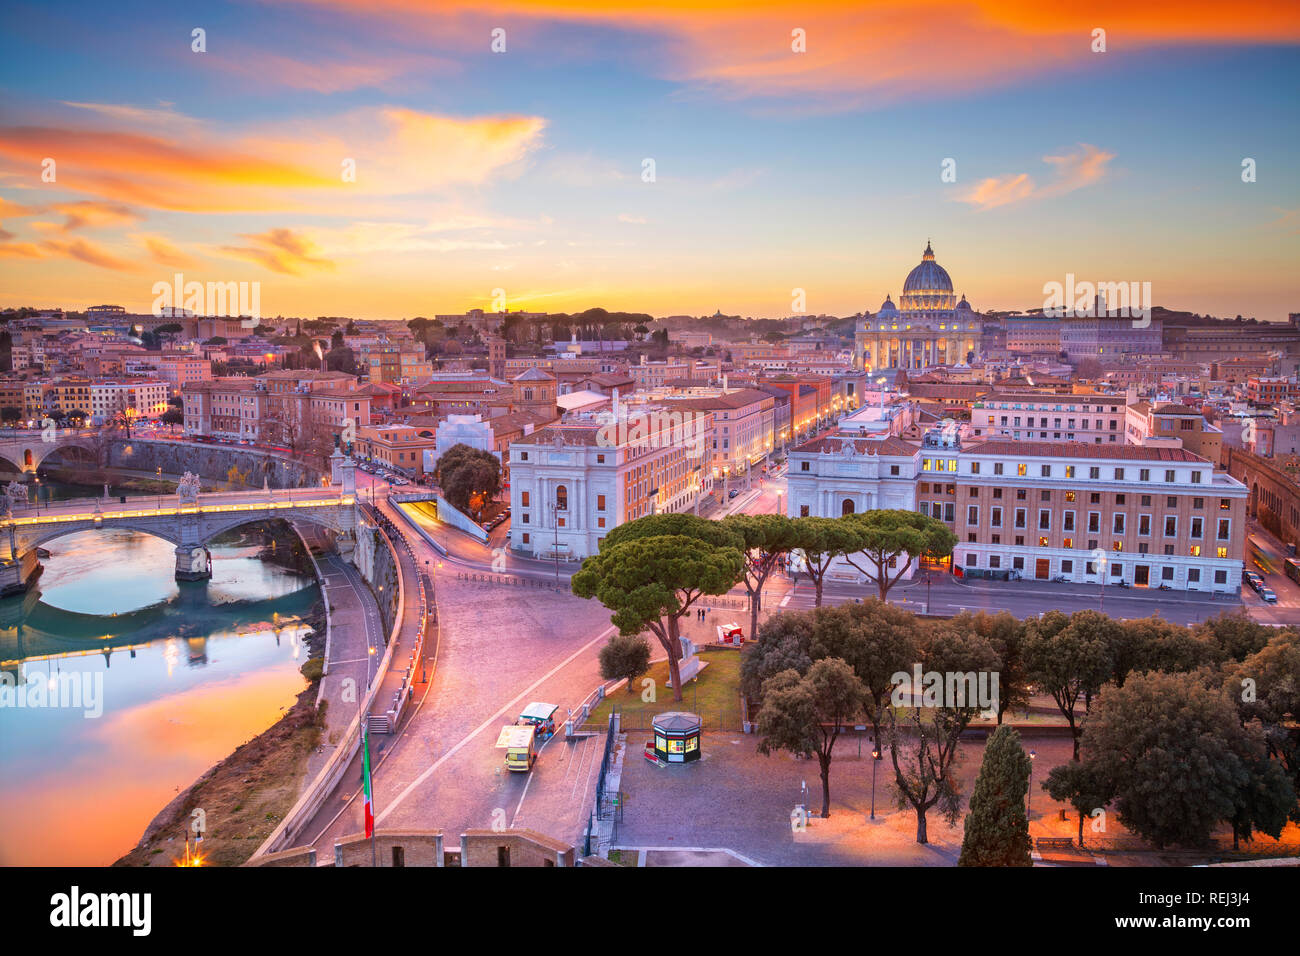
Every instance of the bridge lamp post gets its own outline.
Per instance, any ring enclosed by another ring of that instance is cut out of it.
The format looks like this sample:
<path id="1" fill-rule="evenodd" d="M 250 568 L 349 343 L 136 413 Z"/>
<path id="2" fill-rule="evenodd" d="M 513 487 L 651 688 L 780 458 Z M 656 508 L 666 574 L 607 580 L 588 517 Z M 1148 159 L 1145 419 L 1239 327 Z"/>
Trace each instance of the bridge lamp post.
<path id="1" fill-rule="evenodd" d="M 161 466 L 157 466 L 156 470 L 157 480 L 161 486 Z M 161 511 L 162 504 L 161 497 L 161 487 L 159 493 L 158 507 Z"/>

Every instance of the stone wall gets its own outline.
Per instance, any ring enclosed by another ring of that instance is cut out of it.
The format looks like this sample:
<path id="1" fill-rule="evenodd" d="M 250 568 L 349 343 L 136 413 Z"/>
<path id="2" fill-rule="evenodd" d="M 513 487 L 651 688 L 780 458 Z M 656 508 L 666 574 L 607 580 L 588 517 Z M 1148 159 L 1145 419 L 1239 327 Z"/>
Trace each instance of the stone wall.
<path id="1" fill-rule="evenodd" d="M 233 478 L 237 488 L 261 488 L 265 479 L 273 489 L 300 487 L 319 484 L 321 472 L 301 461 L 288 459 L 277 454 L 244 447 L 164 440 L 133 440 L 119 439 L 109 445 L 108 462 L 110 467 L 151 472 L 161 467 L 164 475 L 178 475 L 191 471 L 212 482 L 225 482 Z M 231 475 L 232 467 L 238 474 Z"/>
<path id="2" fill-rule="evenodd" d="M 399 597 L 399 570 L 396 565 L 392 551 L 379 530 L 368 522 L 359 522 L 357 528 L 357 540 L 353 560 L 363 577 L 370 586 L 378 604 L 384 627 L 384 640 L 388 640 L 394 625 Z"/>

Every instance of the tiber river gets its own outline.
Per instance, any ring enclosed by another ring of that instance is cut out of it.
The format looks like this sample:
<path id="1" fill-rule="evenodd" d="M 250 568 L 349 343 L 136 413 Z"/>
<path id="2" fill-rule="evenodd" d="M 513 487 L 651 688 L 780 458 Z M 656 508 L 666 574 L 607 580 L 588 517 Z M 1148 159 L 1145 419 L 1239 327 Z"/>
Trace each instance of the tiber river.
<path id="1" fill-rule="evenodd" d="M 51 555 L 31 594 L 0 601 L 0 670 L 24 682 L 35 672 L 56 686 L 61 676 L 75 672 L 87 688 L 102 687 L 101 715 L 85 716 L 85 709 L 0 707 L 0 865 L 106 865 L 131 849 L 155 814 L 208 768 L 275 722 L 307 684 L 298 670 L 306 657 L 301 620 L 320 596 L 314 579 L 257 559 L 258 545 L 212 547 L 213 578 L 207 583 L 176 583 L 173 546 L 160 539 L 128 531 L 98 530 L 69 535 L 47 542 Z"/>

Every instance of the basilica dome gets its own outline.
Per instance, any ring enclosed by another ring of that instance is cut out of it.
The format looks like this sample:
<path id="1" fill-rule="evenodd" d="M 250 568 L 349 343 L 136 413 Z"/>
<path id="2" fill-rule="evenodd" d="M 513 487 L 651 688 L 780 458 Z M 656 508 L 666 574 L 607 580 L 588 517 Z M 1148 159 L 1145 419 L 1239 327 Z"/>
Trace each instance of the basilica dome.
<path id="1" fill-rule="evenodd" d="M 921 262 L 910 272 L 905 281 L 899 304 L 901 312 L 917 315 L 950 312 L 956 307 L 956 301 L 950 276 L 936 261 L 931 247 L 928 241 Z"/>

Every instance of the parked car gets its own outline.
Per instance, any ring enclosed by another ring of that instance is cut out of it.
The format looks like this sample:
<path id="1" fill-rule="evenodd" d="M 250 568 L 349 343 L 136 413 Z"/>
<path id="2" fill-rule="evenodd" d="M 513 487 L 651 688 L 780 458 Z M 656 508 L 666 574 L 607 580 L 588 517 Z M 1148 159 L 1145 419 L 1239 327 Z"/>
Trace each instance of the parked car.
<path id="1" fill-rule="evenodd" d="M 736 489 L 732 489 L 729 493 L 728 498 L 733 499 L 738 496 L 740 490 Z"/>
<path id="2" fill-rule="evenodd" d="M 1258 592 L 1260 597 L 1267 603 L 1273 604 L 1277 604 L 1277 597 L 1271 588 L 1265 586 L 1260 588 Z"/>
<path id="3" fill-rule="evenodd" d="M 1264 586 L 1264 581 L 1261 575 L 1253 571 L 1244 571 L 1243 578 L 1252 589 L 1257 591 Z"/>

